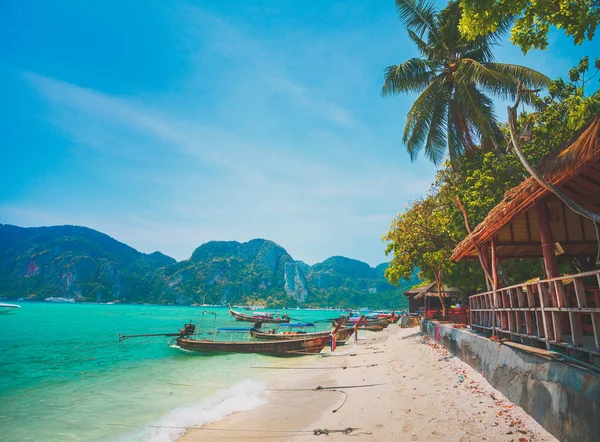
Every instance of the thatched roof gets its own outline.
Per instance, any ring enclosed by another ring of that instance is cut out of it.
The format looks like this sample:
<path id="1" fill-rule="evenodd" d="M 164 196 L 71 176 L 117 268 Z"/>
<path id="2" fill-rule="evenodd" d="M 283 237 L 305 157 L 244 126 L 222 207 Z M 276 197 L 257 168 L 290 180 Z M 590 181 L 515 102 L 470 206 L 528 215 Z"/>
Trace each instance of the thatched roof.
<path id="1" fill-rule="evenodd" d="M 420 299 L 424 297 L 438 297 L 439 295 L 437 287 L 437 284 L 434 282 L 423 286 L 415 288 L 403 293 L 407 297 L 414 296 L 414 299 Z M 458 294 L 461 292 L 459 288 L 449 287 L 444 285 L 444 293 L 447 295 L 453 295 Z"/>
<path id="2" fill-rule="evenodd" d="M 565 184 L 579 175 L 579 179 L 585 179 L 587 174 L 593 174 L 597 177 L 600 172 L 600 113 L 579 131 L 571 142 L 567 143 L 566 147 L 550 154 L 538 165 L 537 170 L 550 184 L 560 186 Z M 456 246 L 451 257 L 455 262 L 467 257 L 476 257 L 476 252 L 473 241 L 480 245 L 489 242 L 498 231 L 509 223 L 517 216 L 531 208 L 535 202 L 547 196 L 550 192 L 539 185 L 532 176 L 519 185 L 507 191 L 502 201 L 492 209 L 486 218 L 475 229 L 472 233 Z M 589 192 L 584 196 L 595 198 L 600 202 L 600 194 Z M 590 184 L 598 185 L 595 179 L 590 178 Z M 587 191 L 580 186 L 582 194 Z"/>

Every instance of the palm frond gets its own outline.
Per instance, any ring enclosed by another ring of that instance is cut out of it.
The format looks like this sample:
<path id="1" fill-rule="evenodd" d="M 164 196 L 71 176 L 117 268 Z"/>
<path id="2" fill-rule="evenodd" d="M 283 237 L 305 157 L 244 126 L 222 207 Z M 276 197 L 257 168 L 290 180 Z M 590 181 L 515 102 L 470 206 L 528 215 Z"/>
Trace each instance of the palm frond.
<path id="1" fill-rule="evenodd" d="M 438 96 L 433 109 L 429 123 L 428 132 L 423 148 L 425 156 L 431 160 L 436 166 L 442 164 L 447 148 L 446 126 L 447 116 L 448 98 L 448 93 L 447 96 Z"/>
<path id="2" fill-rule="evenodd" d="M 384 96 L 407 92 L 419 92 L 425 88 L 435 76 L 435 74 L 427 61 L 419 58 L 412 58 L 399 65 L 393 65 L 386 68 L 384 76 L 384 82 L 381 93 Z"/>
<path id="3" fill-rule="evenodd" d="M 493 62 L 495 59 L 492 48 L 492 45 L 481 43 L 467 42 L 463 44 L 462 50 L 463 58 L 469 58 L 477 61 L 481 63 L 486 63 Z"/>
<path id="4" fill-rule="evenodd" d="M 413 162 L 419 153 L 423 148 L 427 139 L 431 121 L 439 105 L 439 99 L 444 99 L 440 96 L 443 94 L 443 81 L 439 78 L 435 78 L 428 86 L 417 98 L 408 113 L 403 138 L 403 140 Z"/>
<path id="5" fill-rule="evenodd" d="M 418 35 L 412 30 L 408 30 L 409 37 L 416 45 L 422 55 L 431 59 L 433 55 L 433 48 Z"/>
<path id="6" fill-rule="evenodd" d="M 496 71 L 505 73 L 515 78 L 524 84 L 527 88 L 546 88 L 549 84 L 551 80 L 548 77 L 541 73 L 532 69 L 519 65 L 499 63 L 489 63 L 488 66 Z"/>
<path id="7" fill-rule="evenodd" d="M 451 160 L 452 161 L 458 157 L 463 149 L 462 147 L 466 140 L 460 140 L 460 135 L 458 131 L 460 124 L 458 120 L 459 113 L 459 109 L 457 108 L 455 100 L 452 98 L 448 101 L 446 124 L 447 122 L 447 137 L 448 153 Z"/>
<path id="8" fill-rule="evenodd" d="M 504 99 L 514 98 L 518 89 L 519 81 L 507 73 L 494 70 L 488 63 L 479 63 L 478 61 L 468 58 L 463 58 L 455 74 L 455 80 L 458 84 L 467 85 L 475 85 L 480 87 L 487 92 Z"/>
<path id="9" fill-rule="evenodd" d="M 422 36 L 426 31 L 438 41 L 440 40 L 436 21 L 436 17 L 437 11 L 434 3 L 426 0 L 396 0 L 396 8 L 398 12 L 399 19 L 405 26 L 409 30 L 411 30 Z"/>
<path id="10" fill-rule="evenodd" d="M 502 137 L 493 108 L 493 101 L 479 90 L 473 85 L 463 85 L 459 90 L 457 87 L 455 97 L 460 108 L 468 123 L 470 133 L 479 138 L 481 143 L 486 146 L 492 147 L 501 142 Z"/>
<path id="11" fill-rule="evenodd" d="M 450 2 L 440 13 L 438 18 L 441 38 L 448 54 L 459 52 L 459 47 L 461 44 L 462 37 L 458 26 L 461 16 L 461 8 L 457 2 Z"/>

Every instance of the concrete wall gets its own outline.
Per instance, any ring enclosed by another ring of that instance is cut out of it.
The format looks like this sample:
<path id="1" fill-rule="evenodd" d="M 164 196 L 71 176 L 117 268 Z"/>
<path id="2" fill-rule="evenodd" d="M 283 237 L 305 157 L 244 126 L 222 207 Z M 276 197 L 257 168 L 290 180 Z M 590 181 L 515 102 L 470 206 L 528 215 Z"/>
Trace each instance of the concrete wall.
<path id="1" fill-rule="evenodd" d="M 521 407 L 546 429 L 561 441 L 578 441 L 600 442 L 600 374 L 561 362 L 548 360 L 539 356 L 504 345 L 500 345 L 469 330 L 455 329 L 449 326 L 429 321 L 422 321 L 421 329 L 459 358 L 470 365 L 484 376 L 492 386 L 504 394 L 508 399 Z"/>

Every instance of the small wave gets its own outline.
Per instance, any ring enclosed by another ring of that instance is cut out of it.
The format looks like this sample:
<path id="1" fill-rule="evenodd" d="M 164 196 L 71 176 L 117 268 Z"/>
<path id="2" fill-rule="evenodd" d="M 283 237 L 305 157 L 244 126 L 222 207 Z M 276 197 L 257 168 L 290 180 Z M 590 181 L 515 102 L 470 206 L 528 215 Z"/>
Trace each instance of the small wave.
<path id="1" fill-rule="evenodd" d="M 156 442 L 174 441 L 183 435 L 186 431 L 183 427 L 199 427 L 222 419 L 235 412 L 250 410 L 265 403 L 263 396 L 265 389 L 264 384 L 254 380 L 247 379 L 235 384 L 227 390 L 223 390 L 197 404 L 176 409 L 151 425 L 163 428 L 148 428 L 134 436 L 129 440 Z"/>

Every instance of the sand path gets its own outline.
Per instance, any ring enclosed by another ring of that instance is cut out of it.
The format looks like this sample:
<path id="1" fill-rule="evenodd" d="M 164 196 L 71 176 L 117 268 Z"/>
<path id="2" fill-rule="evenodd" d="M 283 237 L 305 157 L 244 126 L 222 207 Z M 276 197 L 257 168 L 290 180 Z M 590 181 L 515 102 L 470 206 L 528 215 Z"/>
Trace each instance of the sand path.
<path id="1" fill-rule="evenodd" d="M 223 440 L 315 441 L 319 440 L 392 441 L 552 441 L 556 440 L 519 407 L 511 403 L 500 393 L 491 387 L 483 377 L 434 342 L 420 334 L 416 328 L 401 329 L 395 325 L 382 332 L 362 332 L 359 343 L 338 348 L 333 357 L 307 357 L 298 362 L 290 361 L 289 366 L 297 369 L 268 371 L 268 391 L 266 404 L 250 411 L 231 415 L 223 420 L 189 432 L 180 439 L 185 442 Z M 317 386 L 350 386 L 368 384 L 384 384 L 361 388 L 342 388 L 344 393 L 337 391 L 284 390 L 276 389 L 311 389 Z M 330 435 L 313 435 L 315 429 L 329 429 Z M 348 435 L 332 431 L 350 428 L 355 429 Z"/>

